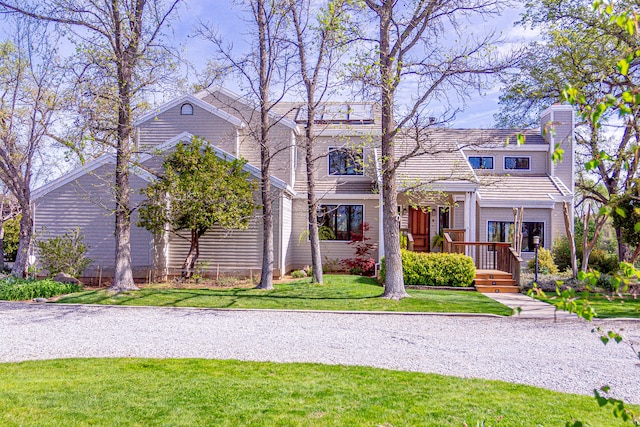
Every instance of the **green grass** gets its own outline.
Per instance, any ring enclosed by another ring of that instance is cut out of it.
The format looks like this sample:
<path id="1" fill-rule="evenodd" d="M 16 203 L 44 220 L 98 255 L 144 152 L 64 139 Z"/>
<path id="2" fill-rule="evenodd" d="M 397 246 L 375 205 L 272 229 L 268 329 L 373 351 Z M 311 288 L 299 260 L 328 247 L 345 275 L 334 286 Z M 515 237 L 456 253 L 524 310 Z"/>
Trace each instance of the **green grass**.
<path id="1" fill-rule="evenodd" d="M 431 312 L 482 313 L 488 313 L 502 315 L 510 315 L 512 310 L 477 292 L 426 290 L 407 290 L 412 297 L 397 301 L 379 298 L 384 289 L 374 279 L 357 276 L 337 275 L 327 275 L 323 285 L 313 285 L 306 279 L 286 284 L 275 285 L 275 289 L 271 291 L 241 288 L 229 289 L 185 289 L 147 288 L 137 291 L 115 294 L 102 290 L 82 292 L 63 297 L 58 302 L 67 303 L 183 307 L 232 308 L 330 310 Z"/>
<path id="2" fill-rule="evenodd" d="M 588 301 L 595 311 L 597 318 L 640 318 L 640 298 L 634 298 L 631 296 L 617 297 L 609 297 L 599 294 L 592 293 L 588 295 Z M 559 298 L 554 298 L 550 292 L 546 298 L 542 297 L 537 297 L 541 300 L 555 305 L 562 310 L 563 301 Z M 578 299 L 575 301 L 580 309 L 584 304 L 584 300 Z M 581 294 L 576 295 L 580 296 Z"/>
<path id="3" fill-rule="evenodd" d="M 359 367 L 332 366 L 312 364 L 283 364 L 191 359 L 171 360 L 127 359 L 66 359 L 60 360 L 0 364 L 0 426 L 77 426 L 94 425 L 117 426 L 369 426 L 475 426 L 485 420 L 487 426 L 564 426 L 566 421 L 579 420 L 588 421 L 590 426 L 624 426 L 612 416 L 608 408 L 600 408 L 592 397 L 558 393 L 534 387 L 507 383 Z"/>

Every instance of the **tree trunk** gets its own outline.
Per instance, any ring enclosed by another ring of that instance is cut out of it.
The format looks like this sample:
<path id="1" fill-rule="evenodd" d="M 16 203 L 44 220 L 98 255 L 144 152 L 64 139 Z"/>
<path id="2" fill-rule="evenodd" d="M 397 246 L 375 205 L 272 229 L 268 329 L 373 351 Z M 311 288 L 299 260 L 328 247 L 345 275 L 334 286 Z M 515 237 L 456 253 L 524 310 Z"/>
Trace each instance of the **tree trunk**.
<path id="1" fill-rule="evenodd" d="M 565 231 L 569 242 L 570 248 L 570 252 L 572 272 L 572 277 L 576 278 L 578 273 L 577 258 L 576 252 L 575 235 L 572 229 L 571 225 L 572 223 L 569 208 L 570 208 L 569 203 L 565 201 L 563 204 L 563 212 L 565 227 Z"/>
<path id="2" fill-rule="evenodd" d="M 20 221 L 19 242 L 16 258 L 11 273 L 13 275 L 22 278 L 27 277 L 29 254 L 33 230 L 32 213 L 30 203 L 25 201 L 25 203 L 19 203 L 22 211 L 22 216 Z M 26 200 L 30 200 L 30 195 L 28 195 Z"/>
<path id="3" fill-rule="evenodd" d="M 129 170 L 131 154 L 130 140 L 132 132 L 131 101 L 131 84 L 133 73 L 129 59 L 125 57 L 118 65 L 119 89 L 119 95 L 117 140 L 115 182 L 115 265 L 114 280 L 110 290 L 118 292 L 138 289 L 133 280 L 131 256 L 131 244 L 130 240 L 131 230 L 131 223 Z"/>
<path id="4" fill-rule="evenodd" d="M 274 254 L 273 245 L 273 216 L 270 174 L 270 146 L 269 133 L 270 129 L 269 114 L 269 79 L 267 71 L 268 67 L 267 36 L 267 23 L 265 17 L 265 0 L 257 0 L 257 19 L 259 38 L 259 79 L 260 113 L 261 122 L 260 127 L 261 175 L 261 186 L 263 222 L 263 256 L 260 282 L 257 288 L 268 290 L 273 289 Z"/>
<path id="5" fill-rule="evenodd" d="M 191 278 L 195 269 L 196 264 L 199 257 L 199 243 L 200 233 L 196 230 L 191 230 L 191 235 L 190 248 L 182 267 L 182 277 L 186 279 Z"/>
<path id="6" fill-rule="evenodd" d="M 397 211 L 397 194 L 395 160 L 395 151 L 393 138 L 395 134 L 394 108 L 395 82 L 392 70 L 393 58 L 390 58 L 390 44 L 391 16 L 395 2 L 388 1 L 383 3 L 379 11 L 380 23 L 380 65 L 381 79 L 382 139 L 381 144 L 382 158 L 383 226 L 385 257 L 385 290 L 382 297 L 397 300 L 410 296 L 405 292 L 399 234 L 400 226 Z"/>
<path id="7" fill-rule="evenodd" d="M 308 92 L 308 122 L 306 132 L 306 152 L 307 188 L 308 196 L 307 198 L 308 206 L 309 233 L 312 264 L 312 283 L 323 284 L 323 272 L 317 215 L 318 202 L 316 198 L 314 149 L 314 140 L 315 100 L 312 92 Z"/>

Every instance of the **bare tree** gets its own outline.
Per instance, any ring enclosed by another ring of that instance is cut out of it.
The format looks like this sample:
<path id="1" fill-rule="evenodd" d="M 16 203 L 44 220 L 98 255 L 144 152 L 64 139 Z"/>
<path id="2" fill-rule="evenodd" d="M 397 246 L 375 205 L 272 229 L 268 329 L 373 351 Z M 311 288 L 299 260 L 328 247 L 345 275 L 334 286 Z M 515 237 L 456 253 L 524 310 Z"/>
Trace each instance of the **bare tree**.
<path id="1" fill-rule="evenodd" d="M 274 268 L 274 232 L 273 199 L 271 180 L 272 169 L 271 162 L 273 158 L 288 147 L 279 145 L 276 141 L 275 129 L 283 118 L 274 110 L 286 93 L 291 79 L 289 68 L 291 53 L 285 38 L 288 10 L 288 0 L 245 0 L 240 3 L 245 6 L 250 17 L 247 21 L 250 34 L 247 40 L 250 46 L 248 54 L 238 53 L 234 46 L 223 40 L 211 25 L 202 24 L 199 30 L 200 35 L 214 44 L 220 67 L 240 78 L 242 84 L 246 89 L 246 102 L 252 103 L 254 107 L 248 111 L 229 105 L 233 109 L 241 116 L 248 125 L 248 132 L 259 146 L 261 178 L 260 186 L 262 207 L 263 237 L 261 277 L 257 289 L 272 289 Z M 217 75 L 228 74 L 216 72 Z"/>
<path id="2" fill-rule="evenodd" d="M 304 139 L 307 185 L 307 196 L 309 231 L 312 265 L 312 283 L 323 283 L 322 262 L 317 214 L 318 208 L 315 180 L 317 157 L 315 152 L 316 132 L 316 114 L 331 86 L 331 79 L 335 77 L 333 73 L 344 52 L 344 43 L 348 29 L 346 25 L 347 20 L 346 8 L 350 5 L 347 0 L 330 0 L 324 9 L 314 8 L 310 0 L 290 0 L 289 7 L 295 33 L 293 42 L 298 53 L 298 63 L 302 82 L 304 86 L 306 97 L 305 103 L 307 116 Z M 315 14 L 315 19 L 310 16 Z"/>
<path id="3" fill-rule="evenodd" d="M 33 231 L 33 212 L 31 206 L 31 189 L 32 179 L 38 166 L 38 156 L 48 143 L 47 133 L 54 124 L 55 113 L 59 109 L 61 101 L 60 91 L 63 86 L 57 62 L 57 52 L 39 26 L 15 20 L 14 40 L 2 43 L 0 49 L 0 179 L 13 196 L 22 214 L 20 222 L 19 244 L 15 262 L 12 271 L 13 276 L 24 277 L 27 273 L 28 261 Z"/>
<path id="4" fill-rule="evenodd" d="M 424 116 L 428 107 L 434 108 L 434 104 L 452 105 L 451 96 L 462 101 L 468 96 L 470 90 L 480 90 L 490 76 L 504 70 L 514 62 L 516 56 L 510 54 L 504 57 L 491 48 L 498 41 L 492 32 L 477 39 L 467 35 L 465 24 L 470 16 L 482 17 L 499 12 L 506 3 L 501 0 L 415 0 L 404 2 L 389 0 L 363 0 L 378 33 L 370 36 L 369 53 L 362 56 L 354 67 L 354 76 L 366 89 L 375 91 L 381 100 L 381 144 L 384 251 L 386 262 L 385 298 L 400 299 L 408 296 L 404 287 L 400 250 L 396 171 L 407 156 L 396 157 L 396 143 L 404 131 L 417 116 Z M 411 94 L 399 100 L 398 95 L 407 85 L 411 86 Z M 451 41 L 452 34 L 461 39 L 455 46 Z"/>
<path id="5" fill-rule="evenodd" d="M 112 0 L 108 2 L 93 0 L 55 0 L 35 1 L 0 0 L 2 11 L 20 14 L 37 20 L 54 23 L 62 27 L 70 34 L 83 59 L 78 74 L 79 81 L 86 82 L 91 81 L 100 82 L 101 87 L 94 87 L 95 92 L 84 93 L 111 113 L 107 121 L 96 124 L 103 127 L 104 141 L 116 151 L 115 190 L 115 270 L 112 290 L 120 291 L 138 288 L 134 284 L 131 263 L 130 232 L 131 222 L 129 171 L 132 155 L 133 125 L 134 106 L 142 91 L 151 84 L 154 70 L 163 63 L 157 61 L 157 56 L 166 49 L 161 43 L 164 29 L 170 17 L 182 0 Z"/>

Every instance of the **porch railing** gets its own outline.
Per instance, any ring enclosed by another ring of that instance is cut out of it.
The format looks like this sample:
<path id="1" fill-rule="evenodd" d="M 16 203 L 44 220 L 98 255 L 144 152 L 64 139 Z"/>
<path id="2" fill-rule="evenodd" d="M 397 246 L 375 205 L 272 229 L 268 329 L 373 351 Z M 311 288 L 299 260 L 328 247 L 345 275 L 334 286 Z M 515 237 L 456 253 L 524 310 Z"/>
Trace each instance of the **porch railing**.
<path id="1" fill-rule="evenodd" d="M 464 241 L 464 233 L 458 233 L 465 230 L 446 230 L 443 234 L 444 239 L 443 246 L 443 251 L 451 253 L 463 253 L 470 256 L 474 261 L 476 269 L 487 270 L 497 270 L 510 273 L 515 281 L 519 284 L 520 278 L 520 268 L 522 260 L 516 253 L 509 243 L 497 242 L 468 242 Z"/>

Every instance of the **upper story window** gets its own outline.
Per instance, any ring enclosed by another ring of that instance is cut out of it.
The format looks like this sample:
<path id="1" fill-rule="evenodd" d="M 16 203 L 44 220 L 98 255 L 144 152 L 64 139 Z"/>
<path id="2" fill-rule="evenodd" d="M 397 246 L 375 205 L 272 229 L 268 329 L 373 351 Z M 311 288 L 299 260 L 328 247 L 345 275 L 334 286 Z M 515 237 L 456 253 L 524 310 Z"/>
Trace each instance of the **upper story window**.
<path id="1" fill-rule="evenodd" d="M 328 169 L 329 175 L 358 176 L 363 176 L 362 159 L 362 149 L 346 148 L 329 148 L 328 161 Z"/>
<path id="2" fill-rule="evenodd" d="M 350 241 L 349 240 L 362 238 L 362 229 L 364 208 L 363 205 L 319 205 L 317 212 L 318 225 L 323 228 L 324 240 Z"/>
<path id="3" fill-rule="evenodd" d="M 182 115 L 192 115 L 194 114 L 194 110 L 192 105 L 188 103 L 186 103 L 181 106 L 180 113 Z"/>
<path id="4" fill-rule="evenodd" d="M 494 158 L 485 156 L 469 156 L 469 163 L 473 169 L 494 169 Z"/>
<path id="5" fill-rule="evenodd" d="M 530 170 L 530 157 L 514 157 L 506 156 L 504 159 L 504 170 Z"/>

